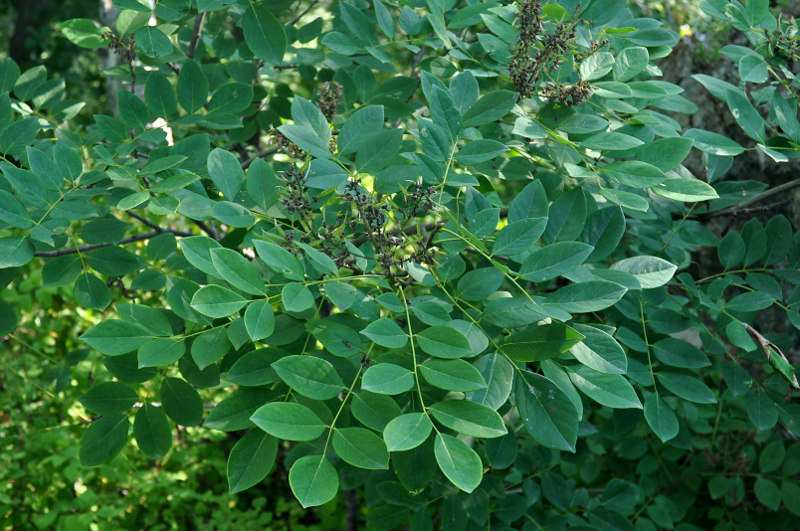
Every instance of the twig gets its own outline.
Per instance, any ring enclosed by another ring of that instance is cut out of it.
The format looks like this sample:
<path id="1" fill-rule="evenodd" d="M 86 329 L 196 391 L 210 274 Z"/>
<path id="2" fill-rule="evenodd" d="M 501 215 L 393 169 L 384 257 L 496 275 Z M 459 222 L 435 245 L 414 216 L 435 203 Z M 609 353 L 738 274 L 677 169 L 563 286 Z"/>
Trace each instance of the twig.
<path id="1" fill-rule="evenodd" d="M 201 32 L 206 13 L 201 13 L 197 15 L 195 21 L 193 31 L 190 43 L 186 53 L 188 59 L 193 59 L 195 55 Z"/>
<path id="2" fill-rule="evenodd" d="M 278 152 L 279 148 L 275 147 L 271 147 L 258 152 L 254 155 L 242 163 L 241 166 L 243 169 L 247 169 L 256 159 L 271 155 Z"/>
<path id="3" fill-rule="evenodd" d="M 126 214 L 138 220 L 147 226 L 153 229 L 158 232 L 167 232 L 168 230 L 161 227 L 155 223 L 136 213 L 131 210 L 127 210 Z"/>
<path id="4" fill-rule="evenodd" d="M 713 217 L 728 216 L 735 216 L 755 212 L 769 210 L 790 202 L 794 199 L 793 196 L 767 206 L 747 208 L 768 198 L 800 186 L 800 178 L 789 182 L 767 190 L 746 201 L 728 208 L 719 211 L 704 213 L 688 216 L 687 219 L 705 219 Z M 683 218 L 682 215 L 676 213 L 678 218 Z"/>
<path id="5" fill-rule="evenodd" d="M 211 227 L 203 222 L 198 220 L 191 220 L 195 225 L 205 232 L 213 239 L 219 242 L 220 238 L 216 230 Z"/>
<path id="6" fill-rule="evenodd" d="M 35 256 L 42 257 L 55 257 L 83 252 L 87 252 L 96 249 L 116 245 L 123 245 L 134 242 L 150 239 L 165 233 L 171 233 L 177 236 L 186 237 L 193 235 L 189 232 L 171 229 L 163 230 L 139 234 L 114 242 L 107 242 L 92 244 L 71 248 L 60 249 L 55 251 L 41 251 L 34 253 Z"/>
<path id="7" fill-rule="evenodd" d="M 319 0 L 313 0 L 305 10 L 293 17 L 293 18 L 289 24 L 291 26 L 295 24 L 299 19 L 307 13 L 317 4 Z"/>

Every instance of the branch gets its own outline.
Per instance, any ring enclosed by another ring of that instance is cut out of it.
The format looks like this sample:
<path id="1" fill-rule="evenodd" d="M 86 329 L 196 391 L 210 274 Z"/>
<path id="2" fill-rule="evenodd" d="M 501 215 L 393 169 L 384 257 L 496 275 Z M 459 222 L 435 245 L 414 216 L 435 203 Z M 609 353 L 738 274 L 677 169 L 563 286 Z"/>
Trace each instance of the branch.
<path id="1" fill-rule="evenodd" d="M 194 58 L 196 50 L 199 40 L 205 16 L 206 13 L 201 13 L 197 15 L 195 21 L 193 31 L 190 43 L 186 53 L 188 59 L 192 59 Z"/>
<path id="2" fill-rule="evenodd" d="M 55 257 L 89 251 L 100 248 L 117 245 L 123 245 L 134 242 L 150 239 L 165 233 L 171 233 L 177 236 L 186 237 L 193 235 L 189 232 L 171 229 L 160 230 L 135 235 L 116 242 L 106 242 L 81 246 L 73 248 L 67 248 L 54 251 L 45 251 L 35 252 L 34 255 L 40 257 Z"/>
<path id="3" fill-rule="evenodd" d="M 258 152 L 254 155 L 245 161 L 241 165 L 242 169 L 247 169 L 256 159 L 271 155 L 278 152 L 279 148 L 275 147 L 271 147 Z"/>
<path id="4" fill-rule="evenodd" d="M 298 14 L 294 17 L 293 18 L 289 24 L 291 26 L 295 24 L 299 19 L 307 13 L 317 4 L 319 0 L 313 0 L 305 10 Z"/>
<path id="5" fill-rule="evenodd" d="M 219 235 L 216 230 L 211 227 L 203 222 L 198 220 L 191 220 L 193 223 L 207 234 L 214 240 L 219 241 L 220 239 Z"/>
<path id="6" fill-rule="evenodd" d="M 779 207 L 792 201 L 794 197 L 786 198 L 770 205 L 759 207 L 750 207 L 768 198 L 782 193 L 800 186 L 800 178 L 789 182 L 767 190 L 746 201 L 728 208 L 719 211 L 697 214 L 688 216 L 687 219 L 700 220 L 716 217 L 725 216 L 734 216 L 768 210 Z M 673 219 L 682 219 L 682 215 L 678 213 L 673 213 Z"/>
<path id="7" fill-rule="evenodd" d="M 153 229 L 158 232 L 166 232 L 167 230 L 161 227 L 153 222 L 142 216 L 136 213 L 131 210 L 127 210 L 126 214 L 138 220 L 147 226 Z"/>

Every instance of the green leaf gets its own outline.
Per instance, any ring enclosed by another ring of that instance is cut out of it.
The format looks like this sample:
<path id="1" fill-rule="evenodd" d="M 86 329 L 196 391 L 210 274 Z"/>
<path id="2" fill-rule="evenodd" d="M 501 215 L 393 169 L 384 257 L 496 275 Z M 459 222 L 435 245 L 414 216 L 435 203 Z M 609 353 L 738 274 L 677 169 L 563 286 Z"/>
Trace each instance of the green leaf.
<path id="1" fill-rule="evenodd" d="M 209 83 L 199 64 L 193 60 L 186 60 L 181 68 L 177 83 L 177 98 L 178 102 L 185 111 L 190 114 L 194 113 L 204 106 L 208 97 Z M 137 44 L 138 42 L 138 32 L 137 30 Z"/>
<path id="2" fill-rule="evenodd" d="M 275 394 L 271 391 L 260 388 L 245 388 L 219 402 L 210 413 L 203 425 L 204 427 L 223 431 L 236 431 L 251 428 L 253 424 L 250 418 L 256 410 L 264 404 L 275 399 Z"/>
<path id="3" fill-rule="evenodd" d="M 381 0 L 373 0 L 373 6 L 379 26 L 384 34 L 391 39 L 394 34 L 394 22 L 388 10 L 383 4 Z"/>
<path id="4" fill-rule="evenodd" d="M 209 176 L 220 191 L 228 200 L 233 201 L 239 193 L 245 180 L 245 176 L 237 157 L 229 151 L 218 148 L 214 148 L 209 155 L 207 165 Z"/>
<path id="5" fill-rule="evenodd" d="M 220 327 L 206 330 L 196 337 L 191 348 L 191 354 L 193 359 L 201 370 L 215 363 L 223 357 L 230 350 L 231 345 L 225 328 Z"/>
<path id="6" fill-rule="evenodd" d="M 165 377 L 161 387 L 160 392 L 163 410 L 175 423 L 185 426 L 195 426 L 201 423 L 203 416 L 203 403 L 201 398 L 197 391 L 183 379 L 169 377 Z"/>
<path id="7" fill-rule="evenodd" d="M 781 492 L 776 483 L 760 475 L 756 480 L 754 486 L 754 492 L 756 497 L 761 504 L 774 511 L 779 509 L 781 502 Z"/>
<path id="8" fill-rule="evenodd" d="M 279 439 L 293 441 L 312 441 L 321 436 L 327 428 L 325 424 L 312 410 L 305 406 L 294 402 L 272 402 L 257 409 L 250 418 L 253 423 L 265 432 Z"/>
<path id="9" fill-rule="evenodd" d="M 380 363 L 371 366 L 367 369 L 362 377 L 361 388 L 370 392 L 387 395 L 401 394 L 413 388 L 415 382 L 413 372 L 403 367 L 389 363 Z"/>
<path id="10" fill-rule="evenodd" d="M 253 161 L 248 169 L 246 179 L 246 186 L 247 192 L 250 197 L 256 204 L 260 208 L 265 212 L 279 199 L 281 184 L 275 172 L 267 162 L 260 158 Z"/>
<path id="11" fill-rule="evenodd" d="M 579 68 L 580 78 L 585 81 L 590 81 L 600 79 L 610 72 L 615 65 L 615 60 L 613 54 L 606 52 L 598 52 L 591 55 L 582 61 Z"/>
<path id="12" fill-rule="evenodd" d="M 372 137 L 369 142 L 361 144 L 356 155 L 356 166 L 359 172 L 366 173 L 376 173 L 386 167 L 389 163 L 399 152 L 402 144 L 403 136 L 403 129 L 390 129 L 382 130 Z"/>
<path id="13" fill-rule="evenodd" d="M 459 296 L 467 300 L 472 301 L 483 300 L 500 288 L 503 282 L 504 278 L 503 272 L 496 268 L 492 267 L 478 268 L 468 272 L 460 278 L 457 284 L 457 291 Z"/>
<path id="14" fill-rule="evenodd" d="M 427 354 L 441 358 L 457 358 L 468 357 L 473 355 L 469 341 L 462 333 L 450 327 L 438 325 L 426 329 L 416 335 L 417 342 L 422 350 Z"/>
<path id="15" fill-rule="evenodd" d="M 561 323 L 554 322 L 549 324 L 537 325 L 532 325 L 507 337 L 506 341 L 499 348 L 512 359 L 525 362 L 545 360 L 560 356 L 582 340 L 583 336 L 572 328 Z"/>
<path id="16" fill-rule="evenodd" d="M 103 33 L 102 29 L 97 27 L 92 20 L 83 18 L 77 18 L 61 22 L 58 27 L 65 38 L 74 44 L 83 48 L 92 49 L 101 48 L 107 46 L 107 43 Z"/>
<path id="17" fill-rule="evenodd" d="M 726 268 L 730 268 L 739 264 L 744 260 L 746 252 L 746 246 L 744 240 L 738 232 L 734 231 L 729 231 L 722 239 L 719 244 L 717 250 L 717 254 L 721 264 Z"/>
<path id="18" fill-rule="evenodd" d="M 444 475 L 458 488 L 468 493 L 473 491 L 480 484 L 483 474 L 483 466 L 479 455 L 462 441 L 450 435 L 439 433 L 436 436 L 434 449 L 436 461 Z"/>
<path id="19" fill-rule="evenodd" d="M 369 21 L 360 9 L 347 2 L 340 2 L 339 5 L 341 15 L 341 19 L 349 30 L 359 39 L 367 43 L 371 43 L 374 39 L 374 35 Z"/>
<path id="20" fill-rule="evenodd" d="M 106 283 L 90 273 L 83 273 L 75 282 L 73 294 L 76 302 L 83 307 L 103 311 L 111 302 L 112 298 L 111 293 Z"/>
<path id="21" fill-rule="evenodd" d="M 718 198 L 718 194 L 711 186 L 704 182 L 697 179 L 687 178 L 671 178 L 659 185 L 652 188 L 653 192 L 661 196 L 678 201 L 689 202 L 696 202 L 705 201 Z"/>
<path id="22" fill-rule="evenodd" d="M 150 367 L 161 367 L 169 365 L 179 360 L 186 353 L 186 347 L 182 339 L 164 338 L 155 338 L 147 341 L 138 349 L 137 358 L 139 368 Z"/>
<path id="23" fill-rule="evenodd" d="M 213 204 L 212 214 L 215 218 L 225 224 L 232 227 L 245 228 L 251 227 L 255 223 L 256 219 L 254 215 L 246 208 L 240 204 L 227 201 L 219 201 Z"/>
<path id="24" fill-rule="evenodd" d="M 762 143 L 766 141 L 765 132 L 765 124 L 764 120 L 745 95 L 738 89 L 734 90 L 728 89 L 725 94 L 725 99 L 734 118 L 745 133 L 753 139 Z"/>
<path id="25" fill-rule="evenodd" d="M 598 280 L 577 283 L 566 286 L 549 295 L 544 302 L 544 306 L 555 306 L 564 311 L 574 313 L 578 312 L 582 313 L 602 310 L 611 306 L 621 299 L 627 290 L 621 285 L 611 282 Z"/>
<path id="26" fill-rule="evenodd" d="M 751 389 L 746 396 L 746 408 L 748 416 L 755 427 L 759 430 L 768 430 L 774 427 L 778 420 L 779 416 L 779 410 L 773 401 L 768 397 L 766 393 L 757 389 Z"/>
<path id="27" fill-rule="evenodd" d="M 106 319 L 92 327 L 80 337 L 81 340 L 105 355 L 116 356 L 137 350 L 143 343 L 153 337 L 147 330 L 137 324 L 117 319 Z"/>
<path id="28" fill-rule="evenodd" d="M 616 58 L 613 67 L 613 77 L 615 81 L 624 82 L 629 80 L 640 73 L 645 70 L 649 62 L 649 53 L 645 47 L 632 46 L 622 50 Z"/>
<path id="29" fill-rule="evenodd" d="M 644 145 L 643 141 L 633 136 L 618 132 L 614 131 L 610 132 L 601 132 L 581 141 L 580 145 L 585 148 L 602 151 L 603 150 L 615 150 L 615 151 L 632 149 Z"/>
<path id="30" fill-rule="evenodd" d="M 353 395 L 353 400 L 351 404 L 351 411 L 355 419 L 362 424 L 376 431 L 382 431 L 391 420 L 401 415 L 401 410 L 395 401 L 391 397 L 384 395 L 376 394 L 363 390 Z"/>
<path id="31" fill-rule="evenodd" d="M 621 374 L 611 374 L 599 372 L 583 365 L 572 367 L 567 367 L 570 380 L 581 392 L 593 400 L 604 406 L 612 408 L 630 408 L 641 409 L 642 407 L 634 389 L 628 381 Z"/>
<path id="32" fill-rule="evenodd" d="M 247 304 L 247 299 L 236 293 L 228 289 L 218 285 L 214 284 L 202 287 L 193 295 L 191 303 L 191 307 L 204 315 L 215 318 L 227 317 L 237 312 Z"/>
<path id="33" fill-rule="evenodd" d="M 349 173 L 346 169 L 333 161 L 321 159 L 315 159 L 311 161 L 306 183 L 307 187 L 325 190 L 336 187 L 348 181 Z"/>
<path id="34" fill-rule="evenodd" d="M 433 425 L 427 415 L 423 413 L 408 413 L 395 418 L 387 424 L 383 431 L 384 440 L 390 452 L 406 451 L 417 447 L 423 443 L 429 436 L 433 428 Z"/>
<path id="35" fill-rule="evenodd" d="M 329 362 L 320 358 L 311 356 L 291 355 L 283 358 L 273 363 L 272 366 L 280 378 L 293 389 L 302 395 L 315 400 L 327 400 L 337 395 L 343 390 L 344 386 L 340 376 Z"/>
<path id="36" fill-rule="evenodd" d="M 664 443 L 676 437 L 679 432 L 679 425 L 677 417 L 672 409 L 668 406 L 666 402 L 656 394 L 652 394 L 645 400 L 644 407 L 644 415 L 647 422 L 653 431 L 658 437 Z"/>
<path id="37" fill-rule="evenodd" d="M 419 366 L 419 371 L 427 382 L 435 387 L 451 391 L 459 391 L 463 392 L 474 391 L 485 388 L 487 384 L 479 371 L 469 363 L 460 359 L 447 360 L 431 359 Z"/>
<path id="38" fill-rule="evenodd" d="M 784 442 L 780 440 L 773 440 L 764 447 L 759 457 L 759 469 L 761 473 L 769 473 L 777 471 L 781 466 L 785 459 L 786 453 Z"/>
<path id="39" fill-rule="evenodd" d="M 303 508 L 322 505 L 333 499 L 339 489 L 339 481 L 336 469 L 327 461 L 323 455 L 309 455 L 297 459 L 292 465 L 289 472 L 289 482 L 293 493 Z"/>
<path id="40" fill-rule="evenodd" d="M 127 90 L 119 89 L 117 94 L 118 102 L 119 118 L 127 125 L 132 128 L 139 129 L 146 129 L 150 118 L 149 112 L 147 106 L 139 97 Z"/>
<path id="41" fill-rule="evenodd" d="M 34 225 L 34 221 L 25 207 L 17 198 L 4 190 L 0 190 L 0 220 L 13 227 L 24 229 L 30 228 Z"/>
<path id="42" fill-rule="evenodd" d="M 662 286 L 668 282 L 672 277 L 678 267 L 665 260 L 654 256 L 637 256 L 620 260 L 611 266 L 612 270 L 623 271 L 630 274 L 636 278 L 642 289 L 650 289 Z"/>
<path id="43" fill-rule="evenodd" d="M 86 257 L 89 266 L 101 274 L 111 277 L 119 277 L 141 268 L 141 262 L 139 257 L 120 247 L 114 246 L 108 246 L 90 252 Z"/>
<path id="44" fill-rule="evenodd" d="M 751 291 L 736 296 L 726 303 L 725 306 L 728 310 L 736 312 L 749 312 L 762 310 L 771 306 L 776 300 L 773 295 L 759 291 Z"/>
<path id="45" fill-rule="evenodd" d="M 253 244 L 259 256 L 269 268 L 288 279 L 300 281 L 304 280 L 304 272 L 303 267 L 299 260 L 287 250 L 275 244 L 261 240 L 254 240 Z M 183 242 L 187 241 L 184 238 Z"/>
<path id="46" fill-rule="evenodd" d="M 610 335 L 601 329 L 575 322 L 572 327 L 580 334 L 584 336 L 583 340 L 570 349 L 571 354 L 584 365 L 599 372 L 611 374 L 625 374 L 627 370 L 627 357 L 621 345 Z"/>
<path id="47" fill-rule="evenodd" d="M 724 361 L 721 367 L 721 371 L 726 384 L 734 396 L 740 396 L 748 392 L 752 385 L 752 378 L 749 373 L 742 368 L 738 362 L 730 361 Z"/>
<path id="48" fill-rule="evenodd" d="M 172 435 L 170 425 L 166 415 L 161 408 L 156 407 L 149 402 L 145 402 L 143 406 L 139 408 L 135 416 L 133 429 L 134 435 L 140 450 L 150 459 L 159 459 L 165 455 L 170 449 L 172 442 Z"/>
<path id="49" fill-rule="evenodd" d="M 580 416 L 567 396 L 558 386 L 546 377 L 533 373 L 525 371 L 522 376 L 517 376 L 515 384 L 515 395 L 518 409 L 528 431 L 533 438 L 545 447 L 574 452 L 578 433 L 578 424 Z"/>
<path id="50" fill-rule="evenodd" d="M 161 30 L 156 27 L 150 26 L 146 26 L 137 30 L 134 34 L 137 50 L 148 56 L 155 58 L 166 56 L 173 52 L 173 46 L 170 40 Z"/>
<path id="51" fill-rule="evenodd" d="M 326 254 L 306 244 L 300 242 L 296 242 L 298 246 L 302 249 L 314 268 L 322 274 L 326 274 L 338 275 L 338 268 L 332 258 Z"/>
<path id="52" fill-rule="evenodd" d="M 17 316 L 12 306 L 3 301 L 0 301 L 0 335 L 10 335 L 17 327 Z"/>
<path id="53" fill-rule="evenodd" d="M 672 170 L 681 164 L 689 153 L 694 142 L 691 138 L 672 137 L 670 138 L 662 138 L 646 145 L 637 153 L 636 157 L 637 161 L 641 161 L 649 164 L 664 172 Z"/>
<path id="54" fill-rule="evenodd" d="M 521 277 L 534 282 L 542 282 L 553 279 L 560 275 L 568 273 L 580 265 L 593 251 L 594 247 L 585 243 L 564 241 L 553 243 L 541 248 L 534 248 L 522 264 L 519 273 Z"/>
<path id="55" fill-rule="evenodd" d="M 231 249 L 223 248 L 212 248 L 210 251 L 211 260 L 218 273 L 218 276 L 235 287 L 249 294 L 256 295 L 263 295 L 265 292 L 264 282 L 259 273 L 247 259 L 239 253 Z"/>
<path id="56" fill-rule="evenodd" d="M 6 57 L 4 60 L 0 61 L 0 94 L 11 91 L 16 83 L 20 76 L 20 70 L 18 65 L 10 57 Z"/>
<path id="57" fill-rule="evenodd" d="M 120 414 L 130 409 L 138 401 L 138 396 L 134 390 L 129 386 L 118 382 L 104 382 L 93 386 L 83 395 L 78 400 L 86 409 L 92 412 L 104 415 Z"/>
<path id="58" fill-rule="evenodd" d="M 169 120 L 174 116 L 177 111 L 177 98 L 173 87 L 166 76 L 157 71 L 151 71 L 148 75 L 145 85 L 145 100 L 151 112 L 155 115 Z"/>
<path id="59" fill-rule="evenodd" d="M 720 156 L 735 156 L 744 152 L 745 148 L 735 141 L 723 135 L 700 129 L 689 129 L 683 134 L 684 138 L 689 138 L 694 141 L 693 146 L 701 151 Z"/>
<path id="60" fill-rule="evenodd" d="M 217 241 L 205 236 L 194 236 L 180 239 L 183 254 L 187 261 L 201 271 L 214 276 L 220 275 L 217 270 L 212 261 L 210 252 L 213 249 L 222 247 Z"/>
<path id="61" fill-rule="evenodd" d="M 267 300 L 258 300 L 250 303 L 245 312 L 244 319 L 245 327 L 249 336 L 254 342 L 268 337 L 274 332 L 275 324 L 274 312 L 272 307 Z"/>
<path id="62" fill-rule="evenodd" d="M 223 9 L 235 3 L 235 0 L 197 0 L 198 13 L 203 13 L 210 12 L 218 10 Z"/>
<path id="63" fill-rule="evenodd" d="M 449 400 L 431 405 L 428 409 L 435 419 L 443 425 L 460 433 L 480 438 L 491 438 L 503 436 L 507 431 L 502 419 L 495 410 L 479 403 L 466 400 Z"/>
<path id="64" fill-rule="evenodd" d="M 325 348 L 327 351 L 336 356 L 345 357 L 351 357 L 362 353 L 361 346 L 361 338 L 355 330 L 349 326 L 342 324 L 331 319 L 318 319 L 305 322 L 305 327 Z"/>
<path id="65" fill-rule="evenodd" d="M 356 152 L 367 142 L 383 129 L 384 117 L 384 109 L 382 105 L 369 105 L 360 108 L 351 115 L 342 127 L 337 140 L 337 144 L 339 152 L 345 155 Z"/>
<path id="66" fill-rule="evenodd" d="M 263 59 L 270 65 L 280 65 L 287 48 L 287 37 L 283 26 L 271 12 L 266 4 L 255 4 L 251 3 L 242 18 L 242 29 L 244 38 L 248 46 L 256 57 Z"/>
<path id="67" fill-rule="evenodd" d="M 296 312 L 301 312 L 314 306 L 315 301 L 313 296 L 309 289 L 303 284 L 293 282 L 285 285 L 282 290 L 282 305 L 287 311 Z"/>
<path id="68" fill-rule="evenodd" d="M 342 460 L 358 468 L 374 470 L 388 469 L 389 453 L 383 440 L 372 432 L 364 428 L 352 427 L 336 429 L 333 434 L 332 443 L 334 449 Z"/>
<path id="69" fill-rule="evenodd" d="M 241 386 L 259 386 L 274 383 L 279 380 L 275 371 L 271 367 L 271 363 L 286 355 L 285 351 L 272 347 L 260 348 L 249 352 L 240 357 L 228 371 L 227 379 L 231 382 Z"/>
<path id="70" fill-rule="evenodd" d="M 267 476 L 274 466 L 278 451 L 278 440 L 271 436 L 258 430 L 251 430 L 232 447 L 227 464 L 227 474 L 230 492 L 235 493 L 243 491 L 259 483 Z"/>
<path id="71" fill-rule="evenodd" d="M 707 404 L 717 403 L 717 400 L 712 390 L 697 378 L 686 374 L 664 371 L 656 373 L 659 382 L 668 390 L 677 396 L 694 403 Z"/>
<path id="72" fill-rule="evenodd" d="M 320 41 L 325 46 L 339 54 L 347 56 L 353 55 L 363 48 L 351 38 L 337 31 L 331 31 L 324 34 Z"/>
<path id="73" fill-rule="evenodd" d="M 514 197 L 509 207 L 508 216 L 508 223 L 511 224 L 525 219 L 543 217 L 547 217 L 549 208 L 547 195 L 540 180 L 535 180 L 523 188 L 521 192 Z"/>
<path id="74" fill-rule="evenodd" d="M 513 367 L 506 357 L 497 352 L 493 352 L 479 358 L 474 364 L 475 368 L 481 373 L 486 383 L 486 387 L 466 394 L 467 399 L 486 406 L 496 410 L 505 404 L 511 392 L 513 380 Z"/>
<path id="75" fill-rule="evenodd" d="M 667 176 L 658 168 L 648 163 L 636 160 L 638 161 L 619 161 L 608 164 L 600 168 L 601 173 L 614 182 L 634 188 L 644 188 L 653 187 L 660 184 L 666 180 Z"/>
<path id="76" fill-rule="evenodd" d="M 475 140 L 468 143 L 455 154 L 454 159 L 461 164 L 467 166 L 493 159 L 499 155 L 509 150 L 507 146 L 495 140 L 483 139 L 485 140 Z"/>
<path id="77" fill-rule="evenodd" d="M 12 237 L 4 237 L 0 239 L 0 269 L 23 266 L 30 262 L 34 256 L 34 249 L 28 238 Z"/>
<path id="78" fill-rule="evenodd" d="M 661 362 L 674 367 L 687 368 L 703 368 L 711 365 L 711 363 L 706 355 L 696 347 L 685 341 L 675 338 L 668 337 L 657 341 L 653 346 L 653 353 Z"/>
<path id="79" fill-rule="evenodd" d="M 510 112 L 516 103 L 516 93 L 506 90 L 499 90 L 485 95 L 472 105 L 469 108 L 464 114 L 462 125 L 463 128 L 480 126 L 487 123 L 494 122 L 502 118 Z"/>
<path id="80" fill-rule="evenodd" d="M 97 466 L 109 461 L 121 451 L 125 444 L 130 426 L 129 417 L 122 415 L 104 416 L 93 422 L 81 437 L 79 455 L 81 466 Z"/>
<path id="81" fill-rule="evenodd" d="M 394 320 L 387 318 L 381 318 L 371 323 L 359 332 L 377 344 L 389 348 L 402 348 L 407 344 L 408 338 L 407 334 L 398 326 Z"/>
<path id="82" fill-rule="evenodd" d="M 492 255 L 514 255 L 532 249 L 535 243 L 545 230 L 548 219 L 544 217 L 525 219 L 508 224 L 499 231 L 492 249 Z"/>
<path id="83" fill-rule="evenodd" d="M 346 282 L 333 281 L 325 284 L 324 289 L 325 297 L 333 303 L 339 310 L 346 311 L 352 307 L 359 297 L 360 293 L 358 289 L 351 284 Z"/>

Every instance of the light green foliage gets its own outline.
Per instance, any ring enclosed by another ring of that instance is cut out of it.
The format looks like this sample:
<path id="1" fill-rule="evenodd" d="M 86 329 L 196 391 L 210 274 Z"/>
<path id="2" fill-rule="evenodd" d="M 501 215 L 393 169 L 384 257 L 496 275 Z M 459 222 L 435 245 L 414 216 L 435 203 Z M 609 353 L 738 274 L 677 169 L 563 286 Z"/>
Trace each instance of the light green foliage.
<path id="1" fill-rule="evenodd" d="M 124 81 L 116 109 L 92 116 L 63 116 L 63 87 L 40 67 L 23 72 L 8 58 L 0 64 L 0 331 L 20 343 L 55 307 L 71 309 L 69 325 L 57 330 L 58 352 L 71 352 L 51 368 L 60 392 L 76 374 L 82 393 L 71 415 L 89 424 L 67 458 L 72 471 L 143 457 L 170 466 L 190 451 L 184 436 L 226 440 L 227 462 L 212 473 L 231 493 L 275 491 L 264 514 L 281 514 L 287 497 L 315 510 L 322 528 L 343 528 L 342 491 L 357 490 L 369 528 L 447 528 L 639 528 L 753 524 L 768 511 L 800 512 L 794 478 L 800 453 L 781 434 L 800 435 L 800 407 L 783 396 L 798 385 L 788 353 L 793 336 L 756 329 L 756 312 L 769 309 L 799 330 L 800 238 L 791 220 L 780 215 L 715 234 L 701 222 L 733 214 L 766 185 L 724 179 L 731 158 L 756 148 L 779 163 L 798 156 L 797 84 L 785 56 L 797 53 L 796 27 L 772 16 L 766 0 L 704 2 L 705 11 L 744 32 L 752 47 L 730 46 L 721 51 L 737 63 L 742 82 L 767 84 L 757 93 L 701 73 L 694 79 L 726 104 L 750 144 L 697 128 L 686 131 L 664 109 L 689 115 L 696 109 L 678 85 L 659 78 L 658 62 L 680 38 L 655 19 L 637 17 L 617 0 L 538 2 L 409 1 L 269 2 L 164 0 L 154 8 L 126 0 L 113 38 L 84 18 L 62 23 L 63 37 L 83 48 L 134 45 L 130 64 L 111 73 Z M 701 180 L 683 164 L 695 149 L 708 169 Z M 719 257 L 719 266 L 697 276 L 699 257 Z M 725 508 L 700 503 L 709 495 Z"/>

